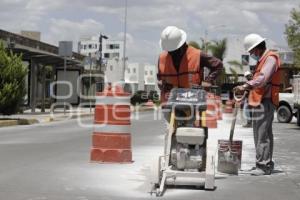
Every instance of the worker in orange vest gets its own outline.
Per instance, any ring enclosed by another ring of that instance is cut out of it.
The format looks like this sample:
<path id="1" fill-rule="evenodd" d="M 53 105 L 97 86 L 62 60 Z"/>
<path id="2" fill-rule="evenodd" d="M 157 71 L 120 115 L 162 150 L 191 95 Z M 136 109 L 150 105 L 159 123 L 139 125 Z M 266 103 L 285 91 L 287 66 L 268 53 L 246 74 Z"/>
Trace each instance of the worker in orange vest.
<path id="1" fill-rule="evenodd" d="M 246 82 L 244 85 L 233 88 L 237 92 L 244 92 L 245 90 L 249 90 L 249 104 L 253 109 L 253 126 L 254 140 L 256 151 L 256 167 L 252 168 L 251 173 L 253 175 L 270 175 L 274 168 L 274 163 L 272 159 L 273 155 L 273 144 L 274 140 L 273 138 L 272 123 L 273 121 L 275 108 L 278 106 L 279 100 L 280 72 L 279 74 L 280 60 L 278 54 L 273 51 L 266 49 L 266 43 L 264 38 L 257 34 L 250 34 L 245 37 L 244 42 L 245 49 L 249 52 L 251 57 L 257 62 L 252 80 Z"/>
<path id="2" fill-rule="evenodd" d="M 186 43 L 187 35 L 184 31 L 174 26 L 168 26 L 161 32 L 160 47 L 162 48 L 163 52 L 160 54 L 158 64 L 158 86 L 161 91 L 161 103 L 164 108 L 164 103 L 168 100 L 168 96 L 172 88 L 176 87 L 179 88 L 191 88 L 195 86 L 200 86 L 207 88 L 211 86 L 216 79 L 218 75 L 222 71 L 223 67 L 222 61 L 219 59 L 209 55 L 191 46 Z M 165 120 L 165 140 L 167 140 L 167 136 L 170 116 L 170 111 L 168 110 L 163 112 Z M 210 72 L 204 81 L 204 67 L 208 68 Z"/>

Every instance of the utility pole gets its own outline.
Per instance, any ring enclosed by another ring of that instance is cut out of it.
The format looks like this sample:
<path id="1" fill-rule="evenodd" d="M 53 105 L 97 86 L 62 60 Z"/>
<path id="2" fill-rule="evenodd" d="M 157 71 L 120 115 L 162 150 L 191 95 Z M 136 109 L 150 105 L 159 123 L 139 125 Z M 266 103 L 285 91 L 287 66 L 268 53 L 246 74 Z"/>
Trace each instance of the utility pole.
<path id="1" fill-rule="evenodd" d="M 127 36 L 126 38 L 127 34 L 127 0 L 125 0 L 125 9 L 124 24 L 124 41 L 123 56 L 123 72 L 124 84 L 125 82 L 125 78 L 126 62 L 126 42 Z"/>
<path id="2" fill-rule="evenodd" d="M 63 80 L 66 81 L 67 81 L 66 78 L 66 56 L 64 56 L 64 67 Z M 63 103 L 64 105 L 64 116 L 66 113 L 66 99 L 65 98 Z"/>
<path id="3" fill-rule="evenodd" d="M 99 58 L 100 72 L 101 74 L 102 72 L 102 40 L 104 39 L 108 39 L 108 37 L 107 36 L 102 34 L 103 33 L 100 33 L 99 40 L 99 55 L 100 53 Z M 99 83 L 98 84 L 99 86 Z"/>
<path id="4" fill-rule="evenodd" d="M 90 68 L 89 72 L 90 70 L 89 75 L 90 75 L 89 78 L 89 100 L 90 106 L 89 104 L 90 108 L 90 113 L 92 112 L 92 108 L 91 97 L 92 91 L 91 93 L 92 78 L 92 57 L 90 52 L 89 54 L 89 58 Z"/>
<path id="5" fill-rule="evenodd" d="M 205 30 L 205 31 L 204 35 L 205 33 L 204 42 L 204 52 L 207 53 L 208 51 L 208 30 Z"/>

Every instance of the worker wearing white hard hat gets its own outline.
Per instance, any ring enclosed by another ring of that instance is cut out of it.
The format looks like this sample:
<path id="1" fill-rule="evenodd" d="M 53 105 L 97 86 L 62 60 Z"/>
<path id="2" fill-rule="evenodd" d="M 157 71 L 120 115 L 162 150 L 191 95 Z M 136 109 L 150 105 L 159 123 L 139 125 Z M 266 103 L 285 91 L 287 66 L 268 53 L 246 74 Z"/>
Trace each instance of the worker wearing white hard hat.
<path id="1" fill-rule="evenodd" d="M 186 32 L 174 26 L 168 26 L 163 30 L 161 34 L 161 38 L 159 42 L 162 49 L 169 52 L 179 49 L 186 41 L 187 37 Z"/>
<path id="2" fill-rule="evenodd" d="M 260 35 L 252 33 L 246 36 L 244 40 L 244 46 L 246 51 L 250 54 L 251 58 L 257 61 L 257 64 L 252 79 L 247 81 L 244 85 L 238 86 L 234 89 L 237 92 L 242 92 L 246 90 L 250 91 L 248 99 L 249 104 L 252 108 L 254 142 L 256 149 L 256 166 L 251 173 L 254 175 L 267 175 L 271 174 L 274 168 L 273 155 L 273 145 L 274 141 L 273 139 L 272 124 L 275 109 L 279 102 L 278 93 L 279 95 L 280 77 L 279 69 L 280 65 L 280 60 L 277 53 L 266 48 L 266 39 Z"/>
<path id="3" fill-rule="evenodd" d="M 245 37 L 244 42 L 244 46 L 246 51 L 249 52 L 261 43 L 265 41 L 267 39 L 260 36 L 261 35 L 256 34 L 252 33 L 254 34 L 250 34 Z"/>

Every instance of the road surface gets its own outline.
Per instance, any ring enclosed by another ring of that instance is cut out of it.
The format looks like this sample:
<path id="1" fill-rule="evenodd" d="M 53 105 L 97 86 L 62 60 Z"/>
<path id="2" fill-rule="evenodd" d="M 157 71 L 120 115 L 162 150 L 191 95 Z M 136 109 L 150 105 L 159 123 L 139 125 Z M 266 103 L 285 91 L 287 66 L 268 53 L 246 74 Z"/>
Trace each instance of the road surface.
<path id="1" fill-rule="evenodd" d="M 77 119 L 26 126 L 0 128 L 0 199 L 7 200 L 93 200 L 130 199 L 156 199 L 155 195 L 150 197 L 149 171 L 153 161 L 163 151 L 163 120 L 157 120 L 152 112 L 143 112 L 137 118 L 135 114 L 132 122 L 133 164 L 98 164 L 89 162 L 91 143 L 92 128 L 90 124 L 93 120 L 89 118 L 82 120 L 86 127 L 79 126 Z M 169 188 L 161 199 L 210 199 L 214 200 L 237 199 L 249 199 L 300 200 L 300 129 L 294 124 L 282 125 L 274 122 L 275 140 L 275 151 L 276 173 L 270 176 L 255 177 L 244 174 L 237 176 L 231 176 L 220 174 L 216 174 L 216 191 L 207 191 L 190 188 Z M 251 167 L 254 162 L 254 150 L 251 129 L 244 129 L 237 124 L 236 139 L 243 139 L 243 169 Z M 210 131 L 209 143 L 211 150 L 215 151 L 217 138 L 228 138 L 230 121 L 226 120 L 219 121 L 218 128 Z"/>

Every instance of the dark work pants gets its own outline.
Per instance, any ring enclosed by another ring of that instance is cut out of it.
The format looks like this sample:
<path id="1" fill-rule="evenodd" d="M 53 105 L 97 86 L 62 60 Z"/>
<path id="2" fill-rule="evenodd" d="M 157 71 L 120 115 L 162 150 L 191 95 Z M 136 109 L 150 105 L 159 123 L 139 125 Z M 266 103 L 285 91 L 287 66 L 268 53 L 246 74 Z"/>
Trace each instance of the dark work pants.
<path id="1" fill-rule="evenodd" d="M 260 106 L 256 108 L 253 109 L 253 114 L 252 112 L 253 120 L 253 126 L 254 140 L 256 151 L 256 163 L 257 167 L 259 167 L 263 169 L 268 168 L 273 168 L 273 163 L 272 159 L 273 153 L 273 141 L 274 143 L 273 137 L 272 124 L 274 117 L 275 106 L 272 104 L 271 99 L 263 99 Z"/>

